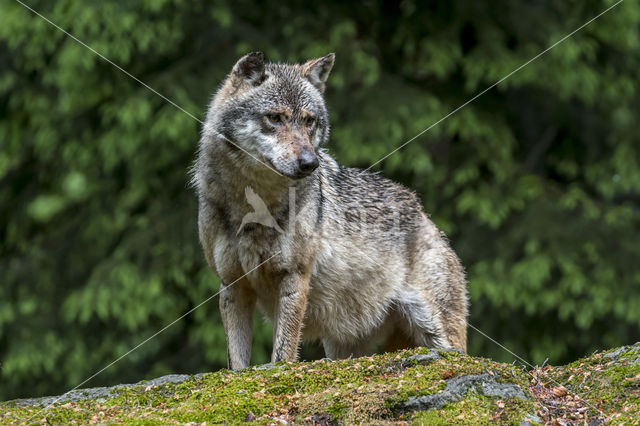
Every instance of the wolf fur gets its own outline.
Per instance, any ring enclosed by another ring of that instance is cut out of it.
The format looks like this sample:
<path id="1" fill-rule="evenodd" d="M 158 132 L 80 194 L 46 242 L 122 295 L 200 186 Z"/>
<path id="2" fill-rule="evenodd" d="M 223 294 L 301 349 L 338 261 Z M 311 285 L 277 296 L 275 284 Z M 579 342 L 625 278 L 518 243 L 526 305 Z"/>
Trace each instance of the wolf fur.
<path id="1" fill-rule="evenodd" d="M 419 346 L 466 349 L 467 294 L 463 267 L 445 238 L 422 210 L 421 203 L 412 191 L 379 175 L 341 166 L 321 147 L 329 139 L 329 118 L 322 92 L 335 59 L 333 54 L 298 65 L 265 63 L 263 54 L 257 51 L 241 58 L 213 97 L 203 127 L 193 176 L 199 200 L 199 235 L 208 264 L 221 278 L 220 310 L 226 334 L 229 369 L 247 368 L 250 361 L 253 317 L 256 306 L 274 323 L 272 361 L 296 360 L 301 337 L 322 340 L 327 357 L 336 358 L 364 355 L 375 343 L 387 340 L 387 349 Z M 260 197 L 281 229 L 242 221 L 252 210 L 244 196 L 247 186 Z"/>

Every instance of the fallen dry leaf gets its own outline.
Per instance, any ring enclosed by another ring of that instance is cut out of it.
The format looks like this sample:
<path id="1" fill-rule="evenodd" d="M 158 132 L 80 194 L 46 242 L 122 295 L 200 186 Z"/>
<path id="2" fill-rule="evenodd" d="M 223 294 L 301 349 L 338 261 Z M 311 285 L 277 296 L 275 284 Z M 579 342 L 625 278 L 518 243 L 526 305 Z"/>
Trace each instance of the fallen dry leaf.
<path id="1" fill-rule="evenodd" d="M 445 379 L 451 378 L 451 377 L 455 376 L 455 372 L 452 370 L 447 370 L 449 371 L 445 371 L 442 375 L 442 378 Z"/>
<path id="2" fill-rule="evenodd" d="M 566 396 L 568 392 L 564 386 L 557 386 L 552 389 L 552 394 L 556 397 L 562 397 Z"/>

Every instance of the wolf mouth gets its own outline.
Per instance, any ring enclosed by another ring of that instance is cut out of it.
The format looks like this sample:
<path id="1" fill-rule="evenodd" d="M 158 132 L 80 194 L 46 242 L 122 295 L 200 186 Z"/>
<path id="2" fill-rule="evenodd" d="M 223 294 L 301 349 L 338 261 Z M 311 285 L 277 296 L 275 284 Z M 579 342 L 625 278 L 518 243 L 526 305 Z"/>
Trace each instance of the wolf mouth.
<path id="1" fill-rule="evenodd" d="M 313 173 L 313 171 L 307 172 L 302 172 L 292 173 L 281 170 L 276 167 L 270 158 L 263 157 L 266 164 L 273 170 L 279 174 L 284 176 L 290 179 L 297 180 L 307 177 Z"/>

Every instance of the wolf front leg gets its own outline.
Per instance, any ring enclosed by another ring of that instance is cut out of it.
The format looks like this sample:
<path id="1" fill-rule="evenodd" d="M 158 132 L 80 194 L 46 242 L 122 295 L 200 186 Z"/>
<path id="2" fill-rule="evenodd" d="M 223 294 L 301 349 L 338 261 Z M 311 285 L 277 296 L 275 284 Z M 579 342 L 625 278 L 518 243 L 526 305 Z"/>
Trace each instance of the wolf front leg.
<path id="1" fill-rule="evenodd" d="M 219 301 L 220 310 L 225 332 L 227 344 L 227 352 L 228 368 L 232 370 L 236 370 L 245 368 L 249 366 L 250 361 L 252 338 L 253 314 L 255 309 L 256 297 L 254 293 L 249 289 L 247 283 L 243 279 L 233 285 L 228 286 L 223 283 Z"/>
<path id="2" fill-rule="evenodd" d="M 272 362 L 276 362 L 284 360 L 289 361 L 297 360 L 298 350 L 306 307 L 309 288 L 309 274 L 290 273 L 284 277 L 281 283 L 278 303 L 274 327 L 274 340 L 272 356 Z"/>

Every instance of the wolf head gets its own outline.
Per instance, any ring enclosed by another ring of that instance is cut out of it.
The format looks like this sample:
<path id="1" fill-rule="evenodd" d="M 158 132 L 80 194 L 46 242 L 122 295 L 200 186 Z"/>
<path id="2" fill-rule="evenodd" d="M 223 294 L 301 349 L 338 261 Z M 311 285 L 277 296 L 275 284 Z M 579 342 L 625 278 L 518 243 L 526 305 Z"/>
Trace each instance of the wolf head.
<path id="1" fill-rule="evenodd" d="M 263 52 L 255 52 L 246 55 L 237 62 L 211 102 L 203 132 L 214 143 L 226 144 L 226 150 L 245 151 L 246 167 L 266 167 L 250 157 L 255 158 L 271 166 L 281 174 L 294 179 L 306 177 L 318 167 L 316 149 L 329 138 L 329 119 L 323 96 L 326 81 L 334 62 L 334 53 L 329 54 L 321 58 L 310 60 L 303 64 L 295 65 L 265 63 Z"/>

